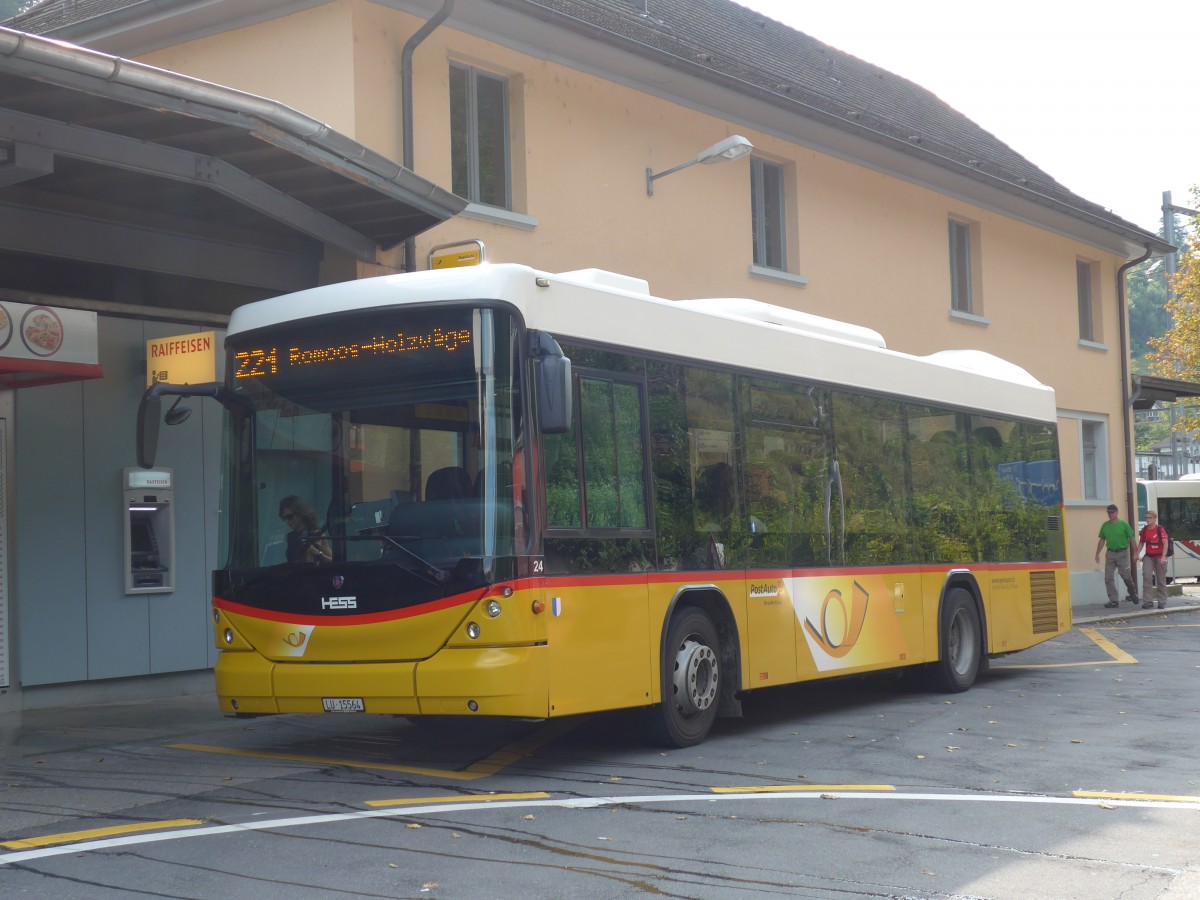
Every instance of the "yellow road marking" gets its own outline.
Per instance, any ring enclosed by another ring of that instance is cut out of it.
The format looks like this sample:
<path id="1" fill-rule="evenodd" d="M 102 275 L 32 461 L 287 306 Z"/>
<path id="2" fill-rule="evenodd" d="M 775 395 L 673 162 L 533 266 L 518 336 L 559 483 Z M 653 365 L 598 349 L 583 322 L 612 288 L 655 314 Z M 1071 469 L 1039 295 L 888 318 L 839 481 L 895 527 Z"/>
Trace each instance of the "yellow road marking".
<path id="1" fill-rule="evenodd" d="M 1136 664 L 1137 660 L 1131 655 L 1119 648 L 1093 628 L 1081 627 L 1080 631 L 1098 646 L 1112 657 L 1115 662 L 1123 664 Z"/>
<path id="2" fill-rule="evenodd" d="M 1090 639 L 1101 649 L 1110 656 L 1111 660 L 1051 664 L 1009 665 L 996 665 L 992 668 L 1008 670 L 1042 669 L 1076 667 L 1092 667 L 1100 665 L 1115 665 L 1138 664 L 1137 659 L 1100 634 L 1097 628 L 1078 626 L 1080 632 Z"/>
<path id="3" fill-rule="evenodd" d="M 365 801 L 366 805 L 375 808 L 409 805 L 418 805 L 442 803 L 469 802 L 487 802 L 511 800 L 550 799 L 551 794 L 543 792 L 528 792 L 524 793 L 492 794 L 486 795 L 457 795 L 437 797 L 414 798 L 387 800 Z"/>
<path id="4" fill-rule="evenodd" d="M 326 757 L 266 751 L 250 750 L 194 744 L 172 744 L 168 747 L 173 749 L 232 756 L 246 758 L 328 765 L 350 768 L 362 768 L 465 780 L 470 780 L 481 776 L 461 772 L 375 762 L 356 761 Z"/>
<path id="5" fill-rule="evenodd" d="M 890 785 L 850 784 L 802 784 L 800 785 L 764 785 L 744 787 L 714 787 L 710 789 L 713 793 L 768 793 L 791 792 L 863 792 L 896 791 L 895 787 Z"/>
<path id="6" fill-rule="evenodd" d="M 0 847 L 14 850 L 44 847 L 67 843 L 77 842 L 134 833 L 173 828 L 202 825 L 204 820 L 192 819 L 179 819 L 165 821 L 140 823 L 49 835 L 0 843 Z"/>
<path id="7" fill-rule="evenodd" d="M 1081 798 L 1128 800 L 1137 800 L 1188 803 L 1200 802 L 1200 797 L 1183 795 L 1166 795 L 1112 792 L 1074 791 L 1073 796 Z"/>
<path id="8" fill-rule="evenodd" d="M 463 781 L 478 780 L 495 774 L 526 757 L 540 747 L 574 728 L 578 719 L 562 719 L 547 725 L 525 739 L 517 741 L 460 771 L 420 767 L 369 761 L 354 760 L 267 751 L 248 750 L 195 744 L 172 744 L 167 746 L 174 749 L 258 759 L 264 759 L 386 771 Z"/>

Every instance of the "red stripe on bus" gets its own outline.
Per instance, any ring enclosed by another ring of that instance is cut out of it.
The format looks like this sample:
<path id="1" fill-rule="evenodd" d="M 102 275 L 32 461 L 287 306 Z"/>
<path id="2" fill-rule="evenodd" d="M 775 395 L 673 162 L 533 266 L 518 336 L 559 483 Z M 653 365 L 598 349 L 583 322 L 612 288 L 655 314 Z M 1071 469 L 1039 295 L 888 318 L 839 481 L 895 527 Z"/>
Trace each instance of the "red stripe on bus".
<path id="1" fill-rule="evenodd" d="M 794 569 L 699 570 L 679 572 L 591 576 L 547 576 L 544 583 L 547 588 L 675 583 L 680 584 L 713 583 L 772 579 L 891 575 L 947 574 L 952 571 L 981 572 L 1067 569 L 1066 561 L 1039 563 L 987 563 L 963 565 L 949 564 L 907 566 L 833 567 Z"/>

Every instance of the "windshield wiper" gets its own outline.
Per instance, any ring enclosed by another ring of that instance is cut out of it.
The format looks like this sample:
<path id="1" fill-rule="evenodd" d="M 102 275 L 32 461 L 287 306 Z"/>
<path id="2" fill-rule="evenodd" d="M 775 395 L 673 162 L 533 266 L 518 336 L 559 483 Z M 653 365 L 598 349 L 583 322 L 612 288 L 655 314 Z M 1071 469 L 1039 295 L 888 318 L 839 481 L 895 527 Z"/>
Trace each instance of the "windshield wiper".
<path id="1" fill-rule="evenodd" d="M 403 540 L 417 540 L 418 536 L 364 535 L 324 535 L 323 538 L 335 541 L 386 541 L 418 565 L 421 570 L 412 570 L 417 574 L 438 585 L 444 585 L 450 577 L 449 572 L 434 565 L 399 542 Z"/>

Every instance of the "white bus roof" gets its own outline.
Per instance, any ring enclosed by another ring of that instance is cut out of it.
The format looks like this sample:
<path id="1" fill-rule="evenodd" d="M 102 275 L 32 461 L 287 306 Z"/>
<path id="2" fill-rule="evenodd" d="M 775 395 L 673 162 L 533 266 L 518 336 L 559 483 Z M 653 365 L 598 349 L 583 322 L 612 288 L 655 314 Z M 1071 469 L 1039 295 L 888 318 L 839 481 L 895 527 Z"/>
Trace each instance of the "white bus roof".
<path id="1" fill-rule="evenodd" d="M 514 264 L 485 264 L 478 266 L 377 277 L 324 286 L 243 306 L 233 311 L 228 335 L 336 312 L 442 301 L 491 300 L 508 302 L 520 311 L 527 327 L 545 330 L 559 337 L 590 341 L 680 358 L 720 364 L 957 407 L 1048 422 L 1056 421 L 1054 391 L 1012 363 L 978 350 L 946 350 L 923 358 L 887 349 L 877 331 L 740 297 L 675 301 L 650 296 L 646 281 L 595 269 L 553 274 Z"/>
<path id="2" fill-rule="evenodd" d="M 1200 497 L 1200 479 L 1190 478 L 1185 477 L 1175 480 L 1138 480 L 1138 485 L 1145 485 L 1148 491 L 1158 496 L 1165 497 Z"/>

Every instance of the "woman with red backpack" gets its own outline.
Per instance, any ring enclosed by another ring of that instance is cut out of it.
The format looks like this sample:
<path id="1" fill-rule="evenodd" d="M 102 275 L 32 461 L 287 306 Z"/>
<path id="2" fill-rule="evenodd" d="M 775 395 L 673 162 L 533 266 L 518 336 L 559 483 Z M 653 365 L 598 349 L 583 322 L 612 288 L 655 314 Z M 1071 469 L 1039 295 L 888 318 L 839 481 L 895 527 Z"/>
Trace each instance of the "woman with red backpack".
<path id="1" fill-rule="evenodd" d="M 1152 582 L 1159 610 L 1165 608 L 1167 599 L 1166 576 L 1169 537 L 1165 529 L 1157 523 L 1157 513 L 1150 509 L 1146 514 L 1146 524 L 1139 533 L 1138 553 L 1144 550 L 1143 567 L 1143 609 L 1153 608 L 1154 604 L 1149 595 Z"/>

